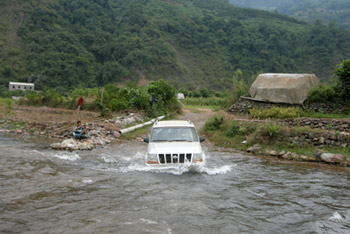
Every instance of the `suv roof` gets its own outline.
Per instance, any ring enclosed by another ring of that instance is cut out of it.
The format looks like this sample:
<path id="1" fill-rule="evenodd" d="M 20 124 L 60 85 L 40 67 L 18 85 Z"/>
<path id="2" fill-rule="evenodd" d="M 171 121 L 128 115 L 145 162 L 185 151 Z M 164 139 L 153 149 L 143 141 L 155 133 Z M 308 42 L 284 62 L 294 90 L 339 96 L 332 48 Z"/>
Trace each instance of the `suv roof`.
<path id="1" fill-rule="evenodd" d="M 157 122 L 152 126 L 155 127 L 186 127 L 194 127 L 193 123 L 191 121 L 187 120 L 172 120 L 168 121 L 161 121 Z"/>

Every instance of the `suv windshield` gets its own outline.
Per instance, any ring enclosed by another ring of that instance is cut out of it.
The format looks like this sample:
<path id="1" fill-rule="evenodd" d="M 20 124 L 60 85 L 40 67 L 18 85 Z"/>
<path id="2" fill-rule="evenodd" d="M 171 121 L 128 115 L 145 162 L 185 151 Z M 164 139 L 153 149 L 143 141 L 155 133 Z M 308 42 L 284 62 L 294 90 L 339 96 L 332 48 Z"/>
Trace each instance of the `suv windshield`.
<path id="1" fill-rule="evenodd" d="M 198 141 L 198 137 L 195 128 L 191 127 L 163 127 L 159 128 L 153 128 L 151 135 L 151 137 L 150 142 L 171 141 L 187 141 L 189 142 Z"/>

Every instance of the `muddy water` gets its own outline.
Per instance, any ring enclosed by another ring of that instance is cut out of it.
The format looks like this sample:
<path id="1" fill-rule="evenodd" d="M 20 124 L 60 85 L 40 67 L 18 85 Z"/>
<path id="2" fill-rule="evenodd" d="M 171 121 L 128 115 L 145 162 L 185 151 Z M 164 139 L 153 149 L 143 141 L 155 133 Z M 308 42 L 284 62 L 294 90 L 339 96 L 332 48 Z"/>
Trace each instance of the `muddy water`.
<path id="1" fill-rule="evenodd" d="M 334 169 L 307 164 L 289 163 L 239 154 L 207 151 L 207 165 L 203 167 L 169 168 L 161 170 L 152 170 L 144 165 L 143 158 L 146 147 L 143 143 L 128 143 L 87 152 L 74 153 L 53 151 L 46 149 L 46 144 L 31 140 L 25 141 L 0 135 L 0 233 L 26 232 L 33 233 L 222 233 L 350 233 L 350 173 L 344 169 Z"/>

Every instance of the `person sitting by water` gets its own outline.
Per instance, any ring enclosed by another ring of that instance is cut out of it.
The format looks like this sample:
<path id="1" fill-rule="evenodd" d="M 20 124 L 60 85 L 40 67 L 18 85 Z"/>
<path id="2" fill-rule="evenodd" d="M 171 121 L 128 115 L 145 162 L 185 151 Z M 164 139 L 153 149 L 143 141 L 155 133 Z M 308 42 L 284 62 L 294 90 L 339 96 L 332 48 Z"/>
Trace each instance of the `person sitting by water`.
<path id="1" fill-rule="evenodd" d="M 83 128 L 81 121 L 79 121 L 81 120 L 77 121 L 77 125 L 74 130 L 73 134 L 73 138 L 77 140 L 78 138 L 78 140 L 82 139 L 86 139 L 88 137 L 84 135 L 83 134 L 83 129 L 85 129 L 85 125 Z"/>

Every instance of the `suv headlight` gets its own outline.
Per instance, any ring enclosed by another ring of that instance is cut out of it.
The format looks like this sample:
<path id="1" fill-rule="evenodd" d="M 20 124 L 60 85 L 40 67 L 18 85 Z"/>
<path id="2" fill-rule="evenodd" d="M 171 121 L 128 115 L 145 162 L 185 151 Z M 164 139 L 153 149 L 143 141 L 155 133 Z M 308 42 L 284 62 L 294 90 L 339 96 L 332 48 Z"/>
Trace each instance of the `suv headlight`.
<path id="1" fill-rule="evenodd" d="M 148 154 L 147 157 L 147 164 L 158 164 L 158 159 L 157 154 Z"/>
<path id="2" fill-rule="evenodd" d="M 203 162 L 203 158 L 202 153 L 197 153 L 193 154 L 193 162 Z"/>

